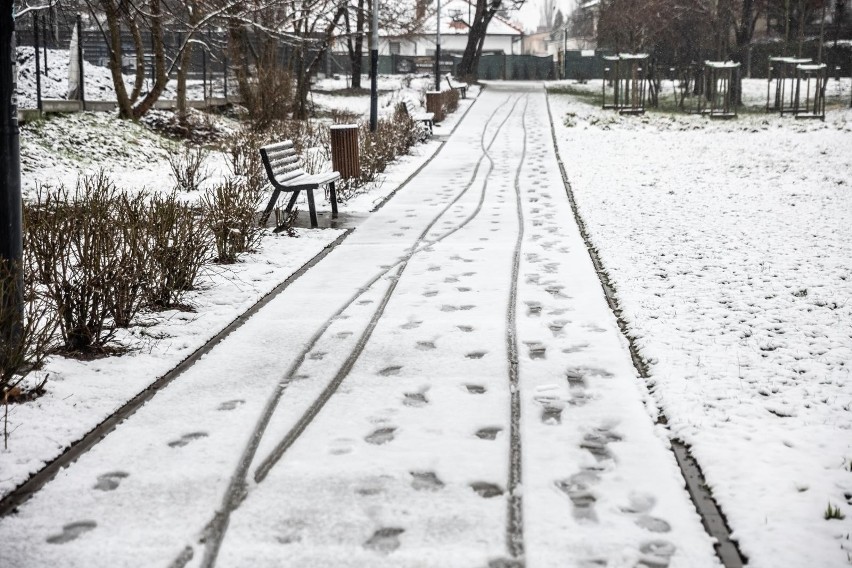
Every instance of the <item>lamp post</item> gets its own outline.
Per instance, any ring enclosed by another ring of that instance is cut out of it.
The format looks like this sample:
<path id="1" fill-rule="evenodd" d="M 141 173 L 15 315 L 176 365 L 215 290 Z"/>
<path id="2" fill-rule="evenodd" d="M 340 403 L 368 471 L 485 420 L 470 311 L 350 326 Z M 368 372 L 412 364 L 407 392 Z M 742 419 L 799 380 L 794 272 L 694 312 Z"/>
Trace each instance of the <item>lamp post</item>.
<path id="1" fill-rule="evenodd" d="M 0 262 L 8 262 L 21 279 L 20 265 L 22 260 L 22 217 L 19 130 L 17 120 L 15 63 L 16 57 L 13 9 L 13 0 L 0 0 Z M 17 304 L 17 312 L 22 315 L 21 296 L 16 292 L 13 297 L 1 297 L 0 301 L 6 306 L 8 301 Z M 0 330 L 0 337 L 6 337 L 14 330 Z"/>
<path id="2" fill-rule="evenodd" d="M 370 110 L 370 131 L 374 133 L 377 129 L 378 98 L 377 95 L 378 54 L 378 44 L 379 40 L 378 31 L 378 6 L 379 0 L 372 0 L 372 42 L 370 58 L 370 64 L 371 86 L 370 99 L 371 103 Z"/>
<path id="3" fill-rule="evenodd" d="M 440 91 L 440 69 L 441 47 L 441 0 L 437 0 L 437 17 L 436 22 L 437 26 L 436 37 L 435 66 L 435 91 Z"/>

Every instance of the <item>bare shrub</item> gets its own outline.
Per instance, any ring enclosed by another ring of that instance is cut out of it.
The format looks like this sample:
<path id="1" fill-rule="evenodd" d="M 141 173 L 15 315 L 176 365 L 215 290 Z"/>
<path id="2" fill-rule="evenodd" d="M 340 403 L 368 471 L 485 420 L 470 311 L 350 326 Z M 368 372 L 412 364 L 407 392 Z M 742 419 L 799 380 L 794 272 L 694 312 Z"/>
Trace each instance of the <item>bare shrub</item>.
<path id="1" fill-rule="evenodd" d="M 442 93 L 443 105 L 445 114 L 449 114 L 454 112 L 458 109 L 460 96 L 458 91 L 455 89 L 450 89 Z"/>
<path id="2" fill-rule="evenodd" d="M 73 194 L 65 188 L 41 188 L 37 193 L 36 202 L 28 208 L 26 237 L 33 255 L 34 273 L 58 311 L 60 331 L 66 350 L 72 352 L 103 352 L 107 343 L 113 338 L 118 319 L 126 326 L 142 304 L 144 284 L 139 282 L 145 271 L 145 259 L 135 255 L 144 255 L 144 247 L 138 239 L 143 237 L 122 224 L 132 224 L 137 220 L 121 218 L 122 201 L 115 186 L 103 172 L 79 178 Z"/>
<path id="3" fill-rule="evenodd" d="M 359 141 L 361 156 L 361 172 L 360 183 L 367 183 L 376 179 L 397 156 L 407 154 L 412 146 L 417 143 L 417 128 L 412 119 L 402 112 L 397 112 L 393 117 L 379 120 L 376 132 L 370 132 L 367 124 L 362 124 L 359 134 Z"/>
<path id="4" fill-rule="evenodd" d="M 213 236 L 218 263 L 234 263 L 239 254 L 253 250 L 260 239 L 263 229 L 257 225 L 256 217 L 261 198 L 260 192 L 251 189 L 244 180 L 230 178 L 207 191 L 202 198 L 205 220 Z"/>
<path id="5" fill-rule="evenodd" d="M 264 130 L 276 121 L 285 120 L 289 115 L 292 105 L 294 93 L 294 84 L 291 74 L 278 63 L 276 47 L 272 46 L 267 48 L 258 60 L 254 74 L 250 76 L 240 70 L 238 78 L 239 88 L 243 103 L 247 110 L 249 119 L 255 129 Z"/>
<path id="6" fill-rule="evenodd" d="M 200 185 L 210 177 L 209 173 L 206 168 L 205 163 L 209 155 L 209 151 L 205 148 L 201 146 L 184 146 L 182 152 L 169 152 L 168 157 L 169 165 L 176 184 L 177 189 L 184 191 L 197 191 Z"/>
<path id="7" fill-rule="evenodd" d="M 22 387 L 24 379 L 35 369 L 40 367 L 45 359 L 56 346 L 55 330 L 58 324 L 58 317 L 55 308 L 44 295 L 40 294 L 34 274 L 24 266 L 23 270 L 18 270 L 12 262 L 2 259 L 0 263 L 0 399 L 4 405 L 36 396 L 41 393 L 45 381 L 26 389 Z"/>
<path id="8" fill-rule="evenodd" d="M 199 211 L 188 204 L 180 202 L 175 192 L 167 195 L 154 195 L 150 202 L 148 218 L 150 254 L 148 275 L 147 298 L 154 308 L 172 308 L 180 305 L 186 292 L 195 288 L 203 267 L 211 262 L 211 241 L 202 216 Z"/>
<path id="9" fill-rule="evenodd" d="M 150 253 L 148 215 L 148 207 L 145 201 L 145 196 L 140 194 L 136 196 L 117 195 L 113 203 L 112 219 L 115 241 L 113 250 L 117 257 L 115 264 L 110 262 L 116 272 L 108 275 L 111 285 L 104 290 L 105 304 L 116 327 L 127 328 L 147 301 L 147 283 Z"/>

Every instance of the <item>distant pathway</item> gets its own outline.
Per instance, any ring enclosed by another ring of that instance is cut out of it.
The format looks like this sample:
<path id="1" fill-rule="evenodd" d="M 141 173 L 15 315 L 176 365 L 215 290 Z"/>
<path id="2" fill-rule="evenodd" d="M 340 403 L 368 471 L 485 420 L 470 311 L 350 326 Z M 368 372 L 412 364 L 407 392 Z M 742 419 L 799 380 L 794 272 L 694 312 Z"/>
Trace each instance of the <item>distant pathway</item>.
<path id="1" fill-rule="evenodd" d="M 18 515 L 0 520 L 2 566 L 494 566 L 593 566 L 717 566 L 710 543 L 687 496 L 673 458 L 644 405 L 647 401 L 572 216 L 552 148 L 544 94 L 539 85 L 489 86 L 435 160 L 348 239 L 192 369 L 22 507 Z"/>

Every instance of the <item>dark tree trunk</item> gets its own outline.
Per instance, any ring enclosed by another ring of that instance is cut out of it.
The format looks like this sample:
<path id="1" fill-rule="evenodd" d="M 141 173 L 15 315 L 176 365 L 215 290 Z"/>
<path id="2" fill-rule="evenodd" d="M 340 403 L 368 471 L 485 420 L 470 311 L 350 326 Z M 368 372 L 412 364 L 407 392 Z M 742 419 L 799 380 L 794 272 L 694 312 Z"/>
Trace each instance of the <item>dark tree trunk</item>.
<path id="1" fill-rule="evenodd" d="M 496 12 L 492 7 L 494 5 L 488 0 L 476 0 L 476 10 L 469 31 L 467 44 L 458 68 L 458 73 L 465 81 L 473 81 L 478 79 L 478 67 L 487 30 L 488 25 Z"/>
<path id="2" fill-rule="evenodd" d="M 364 0 L 358 0 L 356 11 L 356 25 L 354 35 L 352 32 L 348 12 L 345 13 L 345 18 L 347 30 L 347 48 L 350 60 L 352 79 L 352 89 L 361 89 L 362 58 L 365 20 Z"/>

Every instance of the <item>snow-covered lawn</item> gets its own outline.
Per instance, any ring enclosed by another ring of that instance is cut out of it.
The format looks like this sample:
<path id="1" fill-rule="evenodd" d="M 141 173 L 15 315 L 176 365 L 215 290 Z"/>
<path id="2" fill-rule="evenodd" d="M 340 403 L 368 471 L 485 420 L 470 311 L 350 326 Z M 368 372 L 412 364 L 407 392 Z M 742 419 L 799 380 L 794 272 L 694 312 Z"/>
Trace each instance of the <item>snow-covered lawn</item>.
<path id="1" fill-rule="evenodd" d="M 617 291 L 625 320 L 651 370 L 650 386 L 673 434 L 689 443 L 751 567 L 847 566 L 852 556 L 852 388 L 849 365 L 852 350 L 852 110 L 831 110 L 825 123 L 797 121 L 772 115 L 749 114 L 723 124 L 700 117 L 651 113 L 643 117 L 622 117 L 566 95 L 549 95 L 560 151 L 582 216 Z M 846 520 L 824 518 L 828 507 L 837 507 Z"/>

